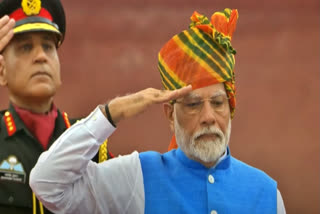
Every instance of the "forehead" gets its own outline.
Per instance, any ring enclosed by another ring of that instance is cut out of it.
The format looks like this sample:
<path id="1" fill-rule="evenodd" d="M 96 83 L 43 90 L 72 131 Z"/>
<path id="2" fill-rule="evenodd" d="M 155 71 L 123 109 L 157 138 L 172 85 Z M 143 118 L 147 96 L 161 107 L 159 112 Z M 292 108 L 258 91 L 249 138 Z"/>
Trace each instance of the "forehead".
<path id="1" fill-rule="evenodd" d="M 187 97 L 185 98 L 194 97 L 210 97 L 216 95 L 222 94 L 226 94 L 225 88 L 223 83 L 217 83 L 219 84 L 214 84 L 209 86 L 197 89 L 196 89 L 192 91 L 184 97 Z"/>
<path id="2" fill-rule="evenodd" d="M 39 39 L 51 41 L 56 43 L 57 41 L 57 37 L 55 33 L 47 32 L 29 32 L 25 33 L 15 34 L 12 40 L 12 42 L 26 41 L 27 40 Z"/>

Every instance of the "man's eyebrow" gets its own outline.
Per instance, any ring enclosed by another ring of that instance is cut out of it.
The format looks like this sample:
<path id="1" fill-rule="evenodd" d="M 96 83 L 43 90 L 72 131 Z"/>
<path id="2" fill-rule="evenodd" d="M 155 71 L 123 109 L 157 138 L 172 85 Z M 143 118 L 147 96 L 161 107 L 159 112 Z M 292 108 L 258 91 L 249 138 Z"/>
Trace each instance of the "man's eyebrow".
<path id="1" fill-rule="evenodd" d="M 31 39 L 31 35 L 27 34 L 17 34 L 19 35 L 15 35 L 13 39 L 13 40 L 18 42 L 27 40 Z"/>
<path id="2" fill-rule="evenodd" d="M 202 98 L 199 94 L 195 93 L 190 93 L 186 95 L 185 98 L 190 99 L 196 99 L 200 98 L 200 99 Z M 213 92 L 214 93 L 210 96 L 213 97 L 214 97 L 222 95 L 227 95 L 225 91 L 221 90 L 220 90 Z"/>
<path id="3" fill-rule="evenodd" d="M 45 40 L 51 41 L 55 42 L 56 40 L 56 36 L 48 33 L 44 34 L 43 33 L 42 38 Z"/>
<path id="4" fill-rule="evenodd" d="M 225 91 L 221 90 L 214 92 L 212 96 L 210 97 L 214 97 L 222 95 L 227 95 Z"/>
<path id="5" fill-rule="evenodd" d="M 183 98 L 188 99 L 192 99 L 201 98 L 201 96 L 199 94 L 195 93 L 190 93 L 188 94 Z"/>

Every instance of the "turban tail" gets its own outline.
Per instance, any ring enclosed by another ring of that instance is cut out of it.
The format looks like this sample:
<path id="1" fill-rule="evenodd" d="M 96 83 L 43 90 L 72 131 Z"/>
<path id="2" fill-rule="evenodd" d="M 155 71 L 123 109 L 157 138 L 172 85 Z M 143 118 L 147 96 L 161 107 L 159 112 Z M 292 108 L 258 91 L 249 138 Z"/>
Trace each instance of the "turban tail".
<path id="1" fill-rule="evenodd" d="M 212 15 L 211 20 L 195 11 L 191 17 L 191 23 L 188 30 L 185 30 L 171 38 L 162 48 L 158 55 L 158 66 L 164 87 L 168 90 L 174 90 L 191 84 L 193 89 L 200 88 L 219 83 L 224 83 L 225 88 L 229 99 L 231 118 L 233 118 L 235 109 L 235 78 L 234 74 L 235 58 L 236 51 L 232 48 L 231 43 L 232 36 L 235 29 L 238 17 L 237 10 L 226 9 L 221 12 L 217 12 Z"/>

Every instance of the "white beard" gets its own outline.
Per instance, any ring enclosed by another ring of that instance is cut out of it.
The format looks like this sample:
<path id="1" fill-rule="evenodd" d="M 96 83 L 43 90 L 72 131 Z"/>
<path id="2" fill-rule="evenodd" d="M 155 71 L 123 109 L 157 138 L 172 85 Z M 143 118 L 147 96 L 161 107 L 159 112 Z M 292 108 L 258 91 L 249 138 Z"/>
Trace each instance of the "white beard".
<path id="1" fill-rule="evenodd" d="M 215 162 L 224 154 L 229 143 L 230 136 L 231 132 L 231 119 L 229 119 L 228 128 L 227 126 L 226 135 L 219 129 L 213 126 L 207 127 L 200 130 L 195 133 L 190 137 L 180 125 L 176 117 L 176 115 L 174 112 L 174 119 L 176 140 L 178 145 L 185 154 L 189 157 L 198 159 L 206 163 L 210 163 Z M 215 140 L 202 140 L 197 138 L 204 134 L 215 134 L 216 136 Z"/>

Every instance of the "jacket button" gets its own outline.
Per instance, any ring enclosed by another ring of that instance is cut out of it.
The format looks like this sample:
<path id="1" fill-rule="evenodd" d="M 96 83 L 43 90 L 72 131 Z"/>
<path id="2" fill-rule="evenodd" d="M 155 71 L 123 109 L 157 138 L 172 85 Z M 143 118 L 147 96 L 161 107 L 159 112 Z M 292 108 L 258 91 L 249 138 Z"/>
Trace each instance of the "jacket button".
<path id="1" fill-rule="evenodd" d="M 213 184 L 214 182 L 214 177 L 211 175 L 209 175 L 208 178 L 209 183 Z"/>

